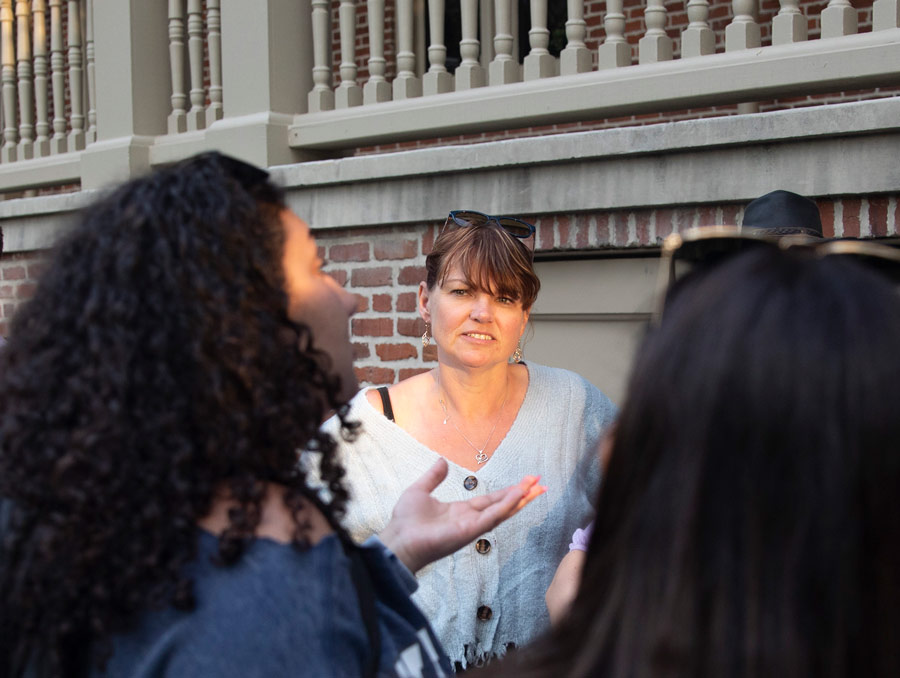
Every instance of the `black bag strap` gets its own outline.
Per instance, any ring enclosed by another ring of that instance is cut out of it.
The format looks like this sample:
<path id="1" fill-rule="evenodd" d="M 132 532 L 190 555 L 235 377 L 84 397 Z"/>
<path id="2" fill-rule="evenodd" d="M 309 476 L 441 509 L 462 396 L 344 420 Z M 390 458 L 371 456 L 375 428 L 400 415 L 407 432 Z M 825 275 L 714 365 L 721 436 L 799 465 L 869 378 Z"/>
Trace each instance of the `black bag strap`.
<path id="1" fill-rule="evenodd" d="M 364 675 L 373 678 L 377 677 L 381 651 L 380 633 L 377 620 L 375 595 L 370 576 L 359 548 L 354 544 L 349 544 L 342 541 L 345 552 L 350 560 L 350 573 L 359 603 L 363 622 L 365 627 L 369 650 Z"/>
<path id="2" fill-rule="evenodd" d="M 381 386 L 377 390 L 380 395 L 383 407 L 385 417 L 390 421 L 395 421 L 395 419 L 387 386 Z"/>

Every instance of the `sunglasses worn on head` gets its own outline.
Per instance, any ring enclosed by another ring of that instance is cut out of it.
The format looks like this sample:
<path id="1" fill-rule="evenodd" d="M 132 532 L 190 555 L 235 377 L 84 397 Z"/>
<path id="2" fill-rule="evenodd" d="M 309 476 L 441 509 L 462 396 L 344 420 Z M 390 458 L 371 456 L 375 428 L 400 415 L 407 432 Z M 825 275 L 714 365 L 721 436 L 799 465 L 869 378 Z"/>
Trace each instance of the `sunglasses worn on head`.
<path id="1" fill-rule="evenodd" d="M 739 253 L 761 247 L 784 249 L 803 248 L 818 257 L 831 256 L 841 256 L 848 257 L 886 276 L 896 285 L 900 285 L 900 250 L 893 247 L 868 241 L 850 239 L 829 240 L 807 235 L 794 234 L 778 236 L 767 230 L 724 225 L 690 228 L 683 232 L 669 235 L 663 243 L 654 324 L 659 323 L 667 290 L 678 278 L 697 268 L 709 268 Z"/>
<path id="2" fill-rule="evenodd" d="M 505 216 L 494 216 L 471 210 L 455 210 L 450 212 L 443 228 L 453 225 L 460 227 L 482 226 L 491 222 L 517 238 L 526 239 L 533 236 L 536 228 L 531 224 L 517 218 Z"/>

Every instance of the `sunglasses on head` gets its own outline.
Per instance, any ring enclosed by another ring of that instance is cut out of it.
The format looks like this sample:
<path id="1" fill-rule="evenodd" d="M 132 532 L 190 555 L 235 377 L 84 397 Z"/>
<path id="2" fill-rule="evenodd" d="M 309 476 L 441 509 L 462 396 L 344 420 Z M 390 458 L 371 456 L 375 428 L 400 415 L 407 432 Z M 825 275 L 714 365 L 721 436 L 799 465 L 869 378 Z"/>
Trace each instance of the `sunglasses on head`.
<path id="1" fill-rule="evenodd" d="M 849 239 L 830 240 L 802 234 L 777 235 L 768 230 L 723 225 L 691 228 L 681 233 L 671 234 L 663 241 L 654 324 L 658 324 L 662 314 L 666 292 L 671 285 L 691 271 L 699 269 L 707 270 L 740 253 L 762 247 L 774 248 L 784 250 L 795 248 L 806 250 L 816 257 L 837 256 L 847 257 L 885 276 L 895 285 L 900 285 L 900 250 L 890 246 L 869 241 Z"/>
<path id="2" fill-rule="evenodd" d="M 535 232 L 535 227 L 531 224 L 518 218 L 505 216 L 494 216 L 471 210 L 455 210 L 450 212 L 443 228 L 452 227 L 463 227 L 481 226 L 491 223 L 496 225 L 515 237 L 525 239 L 532 237 Z"/>

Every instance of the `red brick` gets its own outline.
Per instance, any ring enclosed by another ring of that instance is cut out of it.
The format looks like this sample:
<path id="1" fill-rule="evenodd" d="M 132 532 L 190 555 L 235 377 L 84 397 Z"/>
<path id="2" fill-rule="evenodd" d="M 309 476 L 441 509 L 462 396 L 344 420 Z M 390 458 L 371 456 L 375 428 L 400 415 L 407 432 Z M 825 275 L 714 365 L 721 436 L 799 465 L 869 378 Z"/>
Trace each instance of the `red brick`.
<path id="1" fill-rule="evenodd" d="M 436 362 L 438 359 L 437 347 L 433 342 L 428 346 L 423 348 L 422 354 L 422 360 L 425 362 Z"/>
<path id="2" fill-rule="evenodd" d="M 354 369 L 357 379 L 360 383 L 379 384 L 390 384 L 394 382 L 395 376 L 395 372 L 393 369 L 380 367 L 356 367 Z"/>
<path id="3" fill-rule="evenodd" d="M 614 221 L 613 236 L 613 244 L 617 246 L 624 246 L 628 244 L 628 213 L 621 212 L 610 215 Z"/>
<path id="4" fill-rule="evenodd" d="M 317 257 L 320 259 L 324 259 L 326 254 L 326 250 L 325 246 L 321 245 L 317 245 Z"/>
<path id="5" fill-rule="evenodd" d="M 357 302 L 356 309 L 356 313 L 366 312 L 369 308 L 369 299 L 367 296 L 360 294 L 355 294 Z"/>
<path id="6" fill-rule="evenodd" d="M 331 245 L 329 252 L 329 260 L 336 262 L 361 262 L 368 261 L 370 257 L 369 252 L 369 243 L 353 243 L 349 244 Z"/>
<path id="7" fill-rule="evenodd" d="M 352 345 L 354 359 L 357 360 L 367 358 L 369 358 L 371 354 L 368 344 L 359 342 L 353 342 Z"/>
<path id="8" fill-rule="evenodd" d="M 389 318 L 355 318 L 351 320 L 352 334 L 356 336 L 393 336 L 393 321 Z"/>
<path id="9" fill-rule="evenodd" d="M 12 299 L 16 298 L 15 291 L 15 287 L 11 285 L 2 285 L 0 288 L 0 299 Z"/>
<path id="10" fill-rule="evenodd" d="M 422 254 L 425 255 L 429 254 L 433 248 L 434 242 L 440 230 L 439 226 L 428 225 L 422 235 Z"/>
<path id="11" fill-rule="evenodd" d="M 859 237 L 860 233 L 860 213 L 861 201 L 858 199 L 842 199 L 843 211 L 843 225 L 844 231 L 843 233 L 845 237 Z"/>
<path id="12" fill-rule="evenodd" d="M 650 240 L 649 232 L 650 222 L 652 212 L 649 210 L 641 210 L 635 213 L 636 229 L 636 235 L 638 243 L 643 244 L 649 244 Z"/>
<path id="13" fill-rule="evenodd" d="M 8 324 L 4 322 L 0 322 L 0 336 L 6 337 L 8 334 Z"/>
<path id="14" fill-rule="evenodd" d="M 406 336 L 421 336 L 425 330 L 425 322 L 420 318 L 399 318 L 397 321 L 397 331 L 399 335 Z"/>
<path id="15" fill-rule="evenodd" d="M 561 247 L 566 248 L 570 247 L 569 246 L 570 224 L 568 216 L 561 215 L 557 217 L 556 222 L 557 231 L 559 236 L 559 242 Z"/>
<path id="16" fill-rule="evenodd" d="M 348 277 L 347 271 L 343 270 L 330 270 L 325 272 L 329 275 L 342 287 L 346 286 L 347 281 Z"/>
<path id="17" fill-rule="evenodd" d="M 818 206 L 823 228 L 823 235 L 827 238 L 835 237 L 834 208 L 834 203 L 830 200 L 823 200 L 818 203 Z"/>
<path id="18" fill-rule="evenodd" d="M 39 279 L 46 269 L 48 265 L 46 261 L 38 261 L 27 264 L 27 275 L 28 279 L 33 280 Z"/>
<path id="19" fill-rule="evenodd" d="M 574 216 L 575 242 L 575 247 L 578 249 L 586 249 L 589 244 L 589 231 L 590 227 L 589 218 L 583 214 Z"/>
<path id="20" fill-rule="evenodd" d="M 718 221 L 715 207 L 698 207 L 697 212 L 698 218 L 697 225 L 700 226 L 716 225 Z"/>
<path id="21" fill-rule="evenodd" d="M 554 232 L 552 219 L 540 218 L 534 222 L 536 229 L 536 235 L 537 249 L 544 250 L 551 250 L 554 246 Z"/>
<path id="22" fill-rule="evenodd" d="M 402 360 L 412 358 L 416 358 L 418 354 L 416 347 L 408 343 L 402 344 L 376 344 L 375 349 L 376 353 L 381 360 L 386 361 Z"/>
<path id="23" fill-rule="evenodd" d="M 398 277 L 398 283 L 405 285 L 417 285 L 426 279 L 426 270 L 424 266 L 410 266 L 401 268 Z"/>
<path id="24" fill-rule="evenodd" d="M 722 220 L 723 224 L 732 225 L 737 225 L 737 217 L 741 210 L 741 206 L 737 205 L 723 205 L 722 210 L 723 216 Z"/>
<path id="25" fill-rule="evenodd" d="M 872 235 L 878 237 L 883 237 L 887 235 L 887 227 L 888 199 L 883 197 L 869 198 L 869 222 Z"/>
<path id="26" fill-rule="evenodd" d="M 608 212 L 604 212 L 596 215 L 595 222 L 595 239 L 598 244 L 606 244 L 610 242 L 609 231 L 609 222 L 610 216 Z"/>
<path id="27" fill-rule="evenodd" d="M 2 317 L 6 318 L 10 318 L 14 315 L 17 305 L 13 303 L 7 304 L 2 304 Z"/>
<path id="28" fill-rule="evenodd" d="M 403 368 L 399 370 L 399 380 L 402 381 L 413 376 L 427 372 L 431 370 L 428 368 Z"/>
<path id="29" fill-rule="evenodd" d="M 3 280 L 22 280 L 26 279 L 26 270 L 24 266 L 12 266 L 3 269 Z"/>
<path id="30" fill-rule="evenodd" d="M 900 199 L 897 199 L 895 203 L 894 216 L 894 234 L 900 233 Z"/>
<path id="31" fill-rule="evenodd" d="M 417 310 L 417 294 L 413 292 L 405 292 L 397 295 L 396 304 L 396 310 L 402 312 L 411 312 Z"/>
<path id="32" fill-rule="evenodd" d="M 378 267 L 374 268 L 361 268 L 352 270 L 351 281 L 352 286 L 357 287 L 386 286 L 392 284 L 392 270 L 388 267 Z"/>
<path id="33" fill-rule="evenodd" d="M 374 255 L 376 260 L 408 259 L 416 257 L 418 250 L 418 244 L 416 240 L 409 239 L 403 240 L 376 241 L 374 245 Z"/>
<path id="34" fill-rule="evenodd" d="M 16 298 L 20 300 L 30 299 L 33 295 L 36 288 L 36 285 L 32 283 L 25 283 L 19 285 L 16 290 Z"/>
<path id="35" fill-rule="evenodd" d="M 388 294 L 375 294 L 372 298 L 372 307 L 375 312 L 390 312 L 392 309 L 392 297 Z"/>

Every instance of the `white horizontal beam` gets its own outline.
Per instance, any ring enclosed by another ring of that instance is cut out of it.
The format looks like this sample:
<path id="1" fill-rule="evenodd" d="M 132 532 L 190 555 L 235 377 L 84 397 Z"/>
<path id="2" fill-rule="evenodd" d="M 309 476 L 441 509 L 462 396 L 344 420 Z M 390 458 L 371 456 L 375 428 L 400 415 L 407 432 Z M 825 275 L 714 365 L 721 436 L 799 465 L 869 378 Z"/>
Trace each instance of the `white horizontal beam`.
<path id="1" fill-rule="evenodd" d="M 317 113 L 297 115 L 289 131 L 289 145 L 296 149 L 335 149 L 422 138 L 520 128 L 532 126 L 728 104 L 787 96 L 900 85 L 900 27 L 871 33 L 718 54 L 477 89 Z"/>

